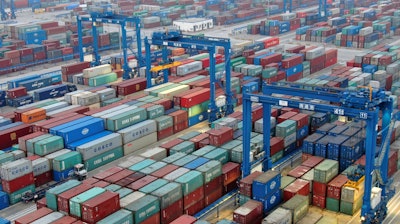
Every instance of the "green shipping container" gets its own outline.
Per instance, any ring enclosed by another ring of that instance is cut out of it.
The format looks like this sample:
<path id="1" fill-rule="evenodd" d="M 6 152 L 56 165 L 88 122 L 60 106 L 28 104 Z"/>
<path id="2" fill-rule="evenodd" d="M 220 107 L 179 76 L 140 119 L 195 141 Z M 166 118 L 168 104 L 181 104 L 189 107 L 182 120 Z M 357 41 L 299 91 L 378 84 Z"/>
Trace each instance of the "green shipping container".
<path id="1" fill-rule="evenodd" d="M 283 158 L 283 155 L 284 151 L 282 150 L 276 153 L 272 156 L 271 157 L 271 162 L 274 163 L 278 161 L 279 159 Z"/>
<path id="2" fill-rule="evenodd" d="M 105 192 L 106 190 L 102 188 L 98 187 L 94 187 L 74 197 L 69 200 L 70 214 L 77 217 L 81 217 L 81 204 L 86 201 L 99 195 Z"/>
<path id="3" fill-rule="evenodd" d="M 90 78 L 89 79 L 89 86 L 94 87 L 104 85 L 113 82 L 117 81 L 118 78 L 116 73 L 112 72 L 112 73 L 102 75 Z"/>
<path id="4" fill-rule="evenodd" d="M 30 185 L 26 187 L 25 187 L 14 192 L 10 194 L 8 194 L 9 199 L 9 203 L 12 205 L 17 203 L 21 201 L 22 195 L 23 195 L 29 192 L 31 193 L 35 192 L 35 185 Z"/>
<path id="5" fill-rule="evenodd" d="M 241 206 L 250 200 L 251 200 L 251 198 L 245 195 L 239 194 L 239 202 L 240 206 Z"/>
<path id="6" fill-rule="evenodd" d="M 132 193 L 133 191 L 133 190 L 128 188 L 122 187 L 124 188 L 121 188 L 115 192 L 119 194 L 120 199 Z"/>
<path id="7" fill-rule="evenodd" d="M 214 146 L 208 145 L 206 146 L 205 146 L 193 152 L 192 155 L 199 156 L 203 156 L 208 153 L 214 150 L 215 149 L 217 148 Z"/>
<path id="8" fill-rule="evenodd" d="M 148 119 L 153 119 L 161 116 L 164 115 L 164 107 L 161 105 L 155 105 L 153 106 L 152 106 L 146 109 L 147 111 L 147 115 Z"/>
<path id="9" fill-rule="evenodd" d="M 167 165 L 167 163 L 159 161 L 157 162 L 156 162 L 138 171 L 141 173 L 148 175 L 162 168 Z"/>
<path id="10" fill-rule="evenodd" d="M 161 209 L 167 208 L 168 206 L 181 199 L 182 199 L 182 189 L 180 184 L 171 182 L 152 192 L 151 195 L 158 197 L 160 201 L 160 205 Z"/>
<path id="11" fill-rule="evenodd" d="M 156 162 L 155 160 L 151 159 L 147 159 L 143 160 L 129 167 L 130 170 L 135 171 L 136 171 L 136 172 L 141 170 L 151 165 Z"/>
<path id="12" fill-rule="evenodd" d="M 292 120 L 286 120 L 276 125 L 276 136 L 278 137 L 282 137 L 284 138 L 296 132 L 296 121 Z"/>
<path id="13" fill-rule="evenodd" d="M 117 131 L 130 126 L 134 124 L 138 123 L 147 119 L 147 114 L 146 109 L 142 108 L 136 108 L 131 110 L 117 115 L 109 118 L 107 118 L 106 122 L 107 126 L 107 130 L 116 131 Z"/>
<path id="14" fill-rule="evenodd" d="M 49 134 L 45 134 L 40 136 L 39 136 L 35 138 L 27 140 L 26 142 L 26 146 L 27 152 L 28 154 L 32 154 L 33 156 L 35 149 L 34 149 L 35 147 L 35 143 L 45 139 L 48 138 L 52 137 L 54 135 Z"/>
<path id="15" fill-rule="evenodd" d="M 221 164 L 225 164 L 225 163 L 229 162 L 229 153 L 226 149 L 218 148 L 217 148 L 212 151 L 204 155 L 203 157 L 206 158 L 214 160 L 221 162 Z"/>
<path id="16" fill-rule="evenodd" d="M 188 112 L 188 116 L 191 117 L 195 116 L 204 112 L 208 110 L 209 103 L 209 99 L 208 101 L 206 101 L 196 105 L 189 108 L 186 108 L 182 107 L 181 109 L 186 111 Z"/>
<path id="17" fill-rule="evenodd" d="M 211 160 L 211 161 L 208 162 L 197 168 L 196 170 L 203 173 L 204 180 L 204 184 L 208 183 L 209 182 L 222 174 L 222 166 L 220 162 Z"/>
<path id="18" fill-rule="evenodd" d="M 54 158 L 52 162 L 53 164 L 53 170 L 61 172 L 59 171 L 62 171 L 71 168 L 75 165 L 81 163 L 82 163 L 82 157 L 80 153 L 76 151 L 72 151 Z"/>
<path id="19" fill-rule="evenodd" d="M 145 96 L 138 99 L 137 100 L 141 102 L 145 102 L 148 103 L 156 101 L 160 99 L 160 98 L 154 96 L 148 95 L 149 96 Z M 152 100 L 155 99 L 157 100 Z"/>
<path id="20" fill-rule="evenodd" d="M 353 215 L 361 208 L 363 199 L 363 196 L 360 196 L 354 203 L 348 202 L 341 200 L 340 203 L 340 212 L 349 215 Z"/>
<path id="21" fill-rule="evenodd" d="M 122 98 L 117 98 L 119 97 L 115 98 L 114 98 L 103 101 L 99 104 L 101 104 L 101 107 L 107 106 L 114 103 L 118 102 L 122 100 Z"/>
<path id="22" fill-rule="evenodd" d="M 280 189 L 282 190 L 288 186 L 290 184 L 296 180 L 296 178 L 289 176 L 281 176 L 281 184 Z"/>
<path id="23" fill-rule="evenodd" d="M 326 209 L 331 211 L 338 212 L 339 212 L 340 200 L 332 198 L 327 197 L 326 200 Z"/>
<path id="24" fill-rule="evenodd" d="M 162 161 L 167 163 L 170 164 L 182 158 L 187 156 L 186 154 L 182 153 L 176 153 L 174 154 L 169 156 L 163 159 L 162 160 Z"/>
<path id="25" fill-rule="evenodd" d="M 167 115 L 163 115 L 163 116 L 158 117 L 154 119 L 156 121 L 157 125 L 157 131 L 160 131 L 170 127 L 173 126 L 173 119 L 172 117 Z"/>
<path id="26" fill-rule="evenodd" d="M 190 132 L 185 134 L 177 138 L 184 140 L 184 141 L 188 141 L 193 138 L 201 134 L 200 132 L 196 131 L 192 131 Z"/>
<path id="27" fill-rule="evenodd" d="M 131 212 L 124 209 L 122 209 L 116 212 L 97 222 L 97 224 L 134 224 L 133 220 L 133 216 Z"/>
<path id="28" fill-rule="evenodd" d="M 158 97 L 158 94 L 161 92 L 177 87 L 182 85 L 180 84 L 173 83 L 170 85 L 164 86 L 161 88 L 155 89 L 149 92 L 149 95 L 153 96 Z"/>
<path id="29" fill-rule="evenodd" d="M 190 162 L 191 162 L 196 159 L 198 158 L 198 156 L 187 154 L 185 156 L 173 162 L 172 164 L 178 166 L 182 167 L 183 166 Z"/>
<path id="30" fill-rule="evenodd" d="M 166 181 L 168 180 L 162 179 L 158 179 L 154 181 L 139 189 L 139 191 L 145 193 L 145 194 L 149 194 L 154 191 L 160 188 L 170 182 Z"/>
<path id="31" fill-rule="evenodd" d="M 2 153 L 4 154 L 0 154 L 0 165 L 7 162 L 11 162 L 14 161 L 14 157 L 13 154 L 9 153 Z"/>
<path id="32" fill-rule="evenodd" d="M 338 161 L 326 159 L 323 161 L 314 168 L 314 181 L 320 182 L 323 183 L 327 183 L 336 176 L 338 175 L 339 170 L 339 166 Z"/>
<path id="33" fill-rule="evenodd" d="M 37 142 L 34 145 L 34 152 L 36 155 L 43 156 L 54 152 L 64 148 L 64 142 L 62 137 L 58 136 L 54 136 L 47 138 Z"/>
<path id="34" fill-rule="evenodd" d="M 154 196 L 150 195 L 145 195 L 145 196 L 138 199 L 131 203 L 126 206 L 125 205 L 125 209 L 131 211 L 133 215 L 134 221 L 134 223 L 140 223 L 142 222 L 153 215 L 159 212 L 160 212 L 160 203 L 158 198 Z"/>
<path id="35" fill-rule="evenodd" d="M 206 78 L 206 76 L 198 76 L 191 78 L 180 82 L 180 84 L 185 85 L 189 84 L 189 83 L 193 82 Z"/>
<path id="36" fill-rule="evenodd" d="M 277 69 L 275 68 L 265 68 L 267 69 L 263 69 L 262 72 L 262 78 L 271 78 L 277 75 L 278 73 Z"/>
<path id="37" fill-rule="evenodd" d="M 238 146 L 234 148 L 230 151 L 230 159 L 232 162 L 241 163 L 242 163 L 243 157 L 243 148 L 242 146 Z"/>
<path id="38" fill-rule="evenodd" d="M 203 186 L 203 178 L 202 173 L 199 172 L 194 170 L 192 170 L 175 179 L 175 182 L 180 183 L 182 187 L 182 191 L 184 196 L 185 196 L 194 191 L 198 188 Z"/>
<path id="39" fill-rule="evenodd" d="M 178 152 L 179 152 L 183 153 L 188 154 L 192 153 L 195 149 L 195 147 L 194 142 L 189 141 L 185 141 L 183 142 L 178 144 L 170 149 L 170 155 L 172 155 Z"/>
<path id="40" fill-rule="evenodd" d="M 231 62 L 231 67 L 233 67 L 237 66 L 241 64 L 245 64 L 246 62 L 246 58 L 244 57 L 239 57 L 231 59 L 230 64 Z"/>
<path id="41" fill-rule="evenodd" d="M 296 195 L 284 203 L 281 207 L 282 207 L 291 211 L 292 213 L 292 217 L 293 223 L 296 223 L 306 215 L 308 211 L 309 207 L 309 198 L 308 196 L 298 195 L 299 194 Z"/>
<path id="42" fill-rule="evenodd" d="M 109 191 L 116 192 L 120 189 L 121 189 L 121 186 L 115 184 L 111 184 L 105 187 L 104 188 L 104 189 Z"/>
<path id="43" fill-rule="evenodd" d="M 106 152 L 84 161 L 85 168 L 89 171 L 93 170 L 104 165 L 109 163 L 122 157 L 123 157 L 123 149 L 122 147 L 118 147 L 114 149 Z"/>
<path id="44" fill-rule="evenodd" d="M 58 195 L 68 190 L 81 184 L 81 182 L 76 180 L 69 180 L 69 181 L 50 189 L 46 191 L 45 195 L 46 199 L 46 203 L 47 207 L 55 211 L 57 211 L 57 195 Z"/>
<path id="45" fill-rule="evenodd" d="M 240 140 L 234 139 L 236 140 L 232 140 L 228 142 L 221 146 L 219 147 L 227 150 L 231 150 L 236 147 L 242 145 L 242 141 Z"/>

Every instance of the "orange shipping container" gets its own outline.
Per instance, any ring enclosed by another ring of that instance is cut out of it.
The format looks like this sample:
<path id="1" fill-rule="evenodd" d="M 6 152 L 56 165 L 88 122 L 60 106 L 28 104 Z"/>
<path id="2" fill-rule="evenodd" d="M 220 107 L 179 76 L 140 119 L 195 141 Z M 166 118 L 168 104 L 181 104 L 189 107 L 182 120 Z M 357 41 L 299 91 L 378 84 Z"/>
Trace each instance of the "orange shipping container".
<path id="1" fill-rule="evenodd" d="M 174 48 L 173 50 L 172 48 L 171 55 L 174 56 L 179 56 L 185 54 L 185 49 L 183 48 Z"/>
<path id="2" fill-rule="evenodd" d="M 41 108 L 36 108 L 38 109 L 35 109 L 25 112 L 21 114 L 21 121 L 25 123 L 33 123 L 42 120 L 46 119 L 46 110 Z"/>

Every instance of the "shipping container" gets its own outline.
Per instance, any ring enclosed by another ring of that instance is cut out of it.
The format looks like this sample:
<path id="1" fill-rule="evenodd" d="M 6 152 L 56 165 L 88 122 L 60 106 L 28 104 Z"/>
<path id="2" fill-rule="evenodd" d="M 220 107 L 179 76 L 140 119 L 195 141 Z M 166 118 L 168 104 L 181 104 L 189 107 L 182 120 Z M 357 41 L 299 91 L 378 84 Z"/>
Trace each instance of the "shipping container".
<path id="1" fill-rule="evenodd" d="M 117 211 L 120 209 L 120 202 L 118 193 L 116 193 L 109 191 L 105 191 L 105 192 L 90 199 L 82 203 L 81 207 L 82 213 L 82 221 L 90 223 L 95 223 L 100 220 Z"/>
<path id="2" fill-rule="evenodd" d="M 87 201 L 105 192 L 105 189 L 98 187 L 93 187 L 87 191 L 80 194 L 74 197 L 69 200 L 70 214 L 73 217 L 77 217 L 82 218 L 82 212 L 83 212 L 82 208 L 82 204 Z"/>

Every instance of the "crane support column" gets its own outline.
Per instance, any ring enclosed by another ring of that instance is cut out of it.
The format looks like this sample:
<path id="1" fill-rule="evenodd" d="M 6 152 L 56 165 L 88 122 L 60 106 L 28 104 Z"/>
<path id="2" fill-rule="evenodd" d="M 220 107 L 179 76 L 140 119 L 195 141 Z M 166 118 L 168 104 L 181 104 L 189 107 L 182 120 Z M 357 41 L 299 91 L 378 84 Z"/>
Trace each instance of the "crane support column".
<path id="1" fill-rule="evenodd" d="M 147 37 L 146 36 L 144 40 L 146 55 L 145 54 L 146 64 L 146 69 L 145 73 L 147 82 L 146 85 L 147 88 L 150 88 L 152 86 L 151 79 L 151 71 L 150 73 L 151 65 L 150 44 Z"/>
<path id="2" fill-rule="evenodd" d="M 236 99 L 235 101 L 231 88 L 231 76 L 230 55 L 231 53 L 230 42 L 228 46 L 226 43 L 224 47 L 225 65 L 225 69 L 226 75 L 225 73 L 226 79 L 226 96 L 227 100 L 226 105 L 227 105 L 226 110 L 226 114 L 232 114 L 234 111 L 234 100 L 236 103 Z"/>
<path id="3" fill-rule="evenodd" d="M 210 63 L 210 68 L 209 72 L 210 78 L 210 99 L 214 99 L 216 98 L 215 93 L 215 81 L 216 83 L 215 74 L 215 67 L 216 63 L 215 58 L 215 46 L 209 49 Z M 210 103 L 208 107 L 209 109 L 209 120 L 210 122 L 214 121 L 218 119 L 217 117 L 218 109 L 215 103 L 214 101 L 214 103 Z"/>
<path id="4" fill-rule="evenodd" d="M 80 16 L 78 16 L 77 19 L 77 27 L 78 33 L 77 31 L 78 37 L 78 42 L 79 54 L 79 58 L 82 63 L 84 60 L 84 56 L 82 35 L 82 21 Z"/>
<path id="5" fill-rule="evenodd" d="M 250 146 L 251 131 L 251 125 L 246 125 L 252 123 L 250 114 L 252 113 L 251 108 L 252 101 L 248 100 L 243 100 L 243 106 L 242 104 L 243 112 L 243 133 L 242 131 L 243 139 L 243 159 L 241 167 L 242 171 L 242 178 L 246 177 L 246 176 L 250 175 L 251 171 L 250 156 L 250 150 L 245 150 L 251 148 L 246 146 Z M 265 143 L 267 141 L 264 141 L 264 145 Z"/>
<path id="6" fill-rule="evenodd" d="M 391 111 L 393 111 L 393 102 L 391 101 L 389 103 L 385 103 L 385 106 L 382 111 L 382 127 L 389 127 L 392 120 L 392 116 Z M 383 181 L 387 183 L 388 177 L 388 170 L 389 150 L 390 152 L 389 147 L 382 146 L 385 147 L 381 150 L 385 150 L 383 160 L 380 168 Z M 389 132 L 389 128 L 383 130 L 382 135 L 382 140 L 386 135 L 390 140 L 391 136 L 391 132 Z M 387 191 L 386 187 L 382 187 L 382 196 L 386 196 L 388 192 Z M 381 144 L 384 145 L 384 143 Z"/>
<path id="7" fill-rule="evenodd" d="M 124 61 L 123 68 L 124 72 L 123 73 L 123 80 L 126 80 L 131 78 L 131 77 L 130 73 L 131 69 L 129 66 L 127 56 L 128 58 L 127 47 L 127 43 L 126 41 L 122 41 L 123 60 Z M 122 40 L 126 40 L 126 31 L 125 27 L 126 25 L 124 21 L 122 24 L 121 22 L 121 30 Z"/>
<path id="8" fill-rule="evenodd" d="M 266 158 L 263 162 L 263 170 L 264 172 L 272 168 L 272 161 L 270 157 L 270 141 L 263 141 L 263 147 L 266 155 L 269 155 L 265 157 Z M 270 122 L 271 112 L 271 105 L 269 104 L 263 103 L 263 121 Z M 271 133 L 271 129 L 269 128 L 263 128 L 263 139 L 270 139 Z"/>
<path id="9" fill-rule="evenodd" d="M 138 62 L 138 68 L 139 68 L 146 65 L 143 59 L 142 52 L 142 47 L 141 30 L 141 25 L 140 18 L 136 17 L 134 17 L 129 20 L 135 23 L 136 34 L 137 48 L 138 54 L 137 52 Z M 124 41 L 124 39 L 121 41 L 126 42 L 126 38 Z"/>
<path id="10" fill-rule="evenodd" d="M 14 0 L 10 0 L 10 18 L 12 19 L 16 19 L 15 9 Z"/>
<path id="11" fill-rule="evenodd" d="M 100 59 L 100 57 L 98 53 L 99 49 L 99 45 L 98 40 L 97 30 L 96 25 L 97 27 L 97 23 L 96 21 L 92 21 L 92 27 L 93 45 L 93 62 L 92 62 L 94 66 L 97 66 L 101 64 Z"/>
<path id="12" fill-rule="evenodd" d="M 162 59 L 164 63 L 169 63 L 168 60 L 168 50 L 166 46 L 163 46 L 162 49 Z M 161 72 L 163 72 L 163 76 L 164 82 L 168 82 L 168 76 L 169 74 L 168 69 L 165 69 Z"/>

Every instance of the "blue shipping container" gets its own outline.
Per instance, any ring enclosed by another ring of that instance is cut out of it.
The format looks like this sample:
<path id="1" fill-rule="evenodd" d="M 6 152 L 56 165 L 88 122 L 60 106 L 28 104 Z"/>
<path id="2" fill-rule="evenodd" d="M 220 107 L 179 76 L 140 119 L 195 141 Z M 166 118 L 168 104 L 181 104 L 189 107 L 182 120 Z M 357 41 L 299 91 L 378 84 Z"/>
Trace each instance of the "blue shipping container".
<path id="1" fill-rule="evenodd" d="M 347 159 L 349 160 L 356 159 L 361 156 L 362 152 L 362 145 L 363 143 L 361 139 L 357 138 L 351 138 L 342 144 L 340 148 L 340 158 L 343 159 Z"/>
<path id="2" fill-rule="evenodd" d="M 199 123 L 208 119 L 208 112 L 206 111 L 204 112 L 203 112 L 199 114 L 192 117 L 189 117 L 188 121 L 188 125 L 191 126 L 195 125 Z"/>
<path id="3" fill-rule="evenodd" d="M 48 73 L 50 74 L 45 74 L 40 77 L 47 78 L 47 77 L 51 78 L 51 84 L 53 84 L 58 83 L 62 81 L 62 74 L 60 73 Z"/>
<path id="4" fill-rule="evenodd" d="M 57 182 L 65 180 L 73 176 L 74 175 L 74 171 L 73 169 L 75 168 L 69 168 L 71 169 L 67 169 L 63 171 L 57 171 L 53 170 L 53 180 L 57 181 Z"/>
<path id="5" fill-rule="evenodd" d="M 280 190 L 277 190 L 276 192 L 272 194 L 265 198 L 256 199 L 261 202 L 262 202 L 263 206 L 263 208 L 264 214 L 271 211 L 271 210 L 275 209 L 278 204 L 282 201 L 281 197 L 281 193 Z"/>
<path id="6" fill-rule="evenodd" d="M 53 135 L 60 135 L 59 132 L 59 131 L 71 126 L 82 123 L 94 118 L 95 117 L 87 116 L 86 116 L 73 121 L 68 122 L 64 124 L 57 126 L 54 127 L 49 130 L 49 133 Z"/>
<path id="7" fill-rule="evenodd" d="M 0 210 L 4 209 L 5 208 L 9 207 L 9 201 L 8 194 L 2 191 L 0 191 Z"/>
<path id="8" fill-rule="evenodd" d="M 40 78 L 40 75 L 30 75 L 32 76 L 27 76 L 22 78 L 18 78 L 7 82 L 8 88 L 9 89 L 11 89 L 19 87 L 19 83 L 30 80 Z"/>
<path id="9" fill-rule="evenodd" d="M 259 182 L 257 179 L 253 181 L 252 188 L 253 199 L 258 200 L 263 199 L 274 193 L 279 190 L 281 183 L 281 176 L 279 172 L 273 171 L 268 171 L 261 175 L 271 175 L 270 179 L 264 183 L 263 182 Z"/>
<path id="10" fill-rule="evenodd" d="M 289 77 L 303 71 L 303 64 L 301 63 L 297 65 L 289 68 L 287 69 L 285 69 L 286 75 L 288 77 Z"/>
<path id="11" fill-rule="evenodd" d="M 184 167 L 188 169 L 193 170 L 206 163 L 210 160 L 209 159 L 201 157 L 198 158 L 184 165 Z"/>
<path id="12" fill-rule="evenodd" d="M 51 86 L 40 89 L 34 91 L 34 96 L 35 100 L 42 100 L 51 98 L 55 98 L 64 96 L 68 91 L 68 89 L 67 85 L 63 84 L 58 85 L 52 86 Z"/>
<path id="13" fill-rule="evenodd" d="M 4 126 L 12 123 L 11 119 L 7 118 L 4 118 L 0 119 L 0 127 L 3 127 Z"/>
<path id="14" fill-rule="evenodd" d="M 4 218 L 0 217 L 0 224 L 11 224 L 10 220 L 8 220 Z"/>
<path id="15" fill-rule="evenodd" d="M 257 82 L 250 82 L 245 84 L 244 84 L 242 88 L 242 92 L 244 93 L 248 93 L 259 92 L 259 83 Z"/>
<path id="16" fill-rule="evenodd" d="M 0 131 L 1 131 L 14 127 L 19 126 L 25 123 L 21 122 L 15 122 L 7 125 L 5 125 L 0 127 Z"/>
<path id="17" fill-rule="evenodd" d="M 18 98 L 12 99 L 7 99 L 7 105 L 13 107 L 18 107 L 33 103 L 34 101 L 32 96 L 28 95 L 27 96 L 23 96 Z"/>
<path id="18" fill-rule="evenodd" d="M 20 83 L 20 86 L 24 86 L 27 90 L 28 91 L 30 91 L 42 88 L 48 86 L 52 84 L 51 82 L 51 78 L 49 77 L 41 77 L 36 79 L 25 81 Z"/>
<path id="19" fill-rule="evenodd" d="M 89 120 L 73 126 L 68 127 L 59 131 L 58 134 L 64 138 L 65 145 L 66 144 L 77 141 L 82 139 L 100 132 L 104 130 L 104 123 L 103 119 L 99 118 L 93 118 Z"/>
<path id="20" fill-rule="evenodd" d="M 74 151 L 76 151 L 76 148 L 81 145 L 85 144 L 91 141 L 93 141 L 97 139 L 108 135 L 114 133 L 110 131 L 103 131 L 101 132 L 100 132 L 91 136 L 84 138 L 78 141 L 74 142 L 71 143 L 66 145 L 66 148 L 70 149 Z"/>

